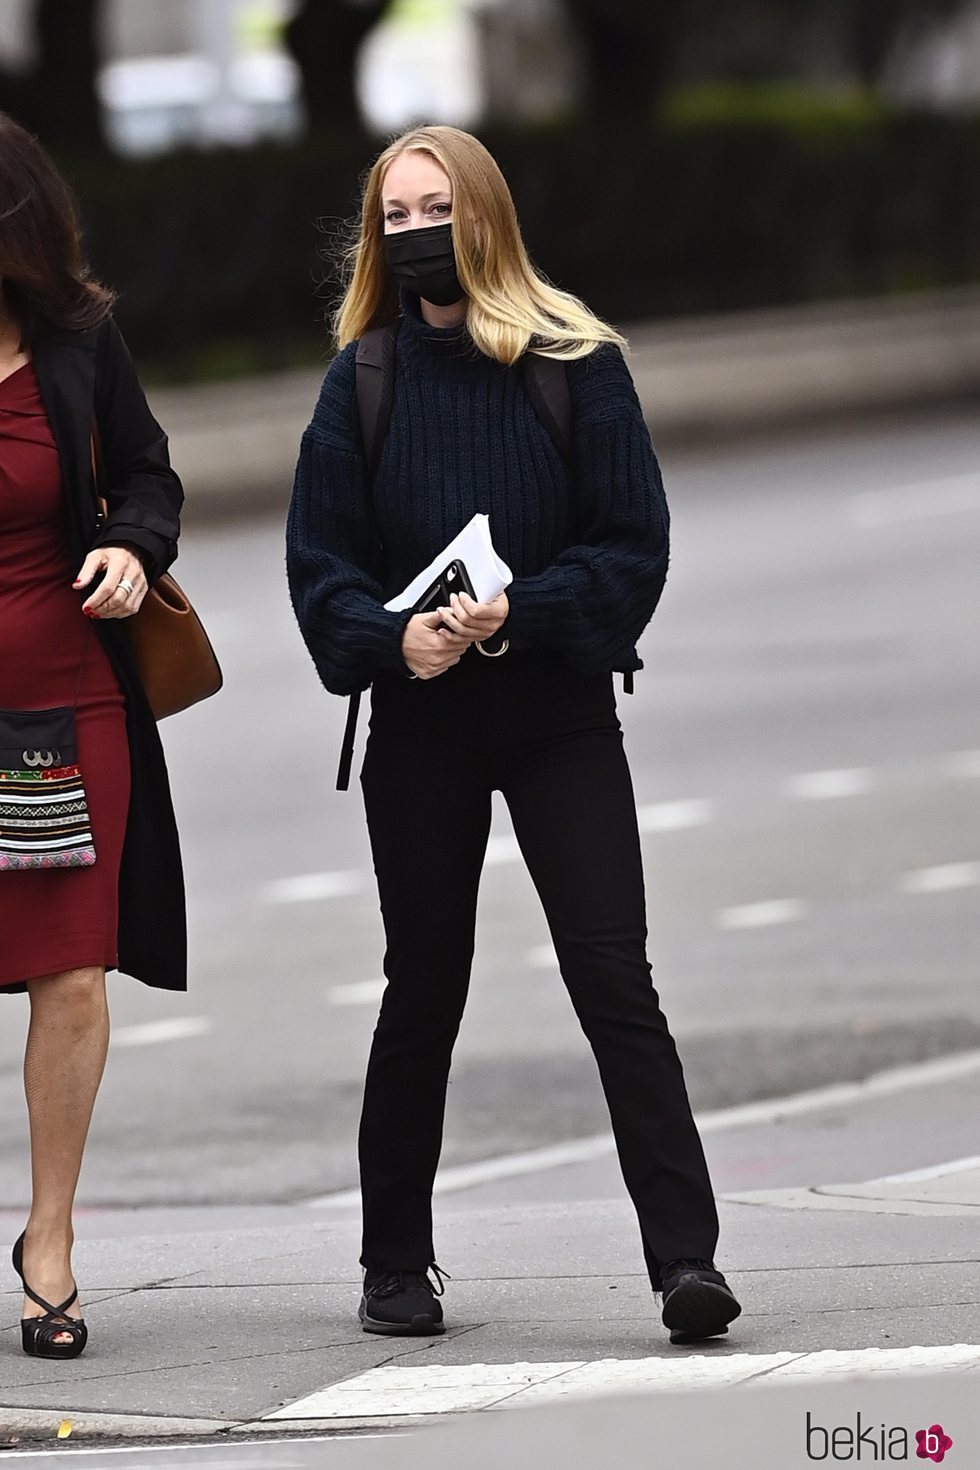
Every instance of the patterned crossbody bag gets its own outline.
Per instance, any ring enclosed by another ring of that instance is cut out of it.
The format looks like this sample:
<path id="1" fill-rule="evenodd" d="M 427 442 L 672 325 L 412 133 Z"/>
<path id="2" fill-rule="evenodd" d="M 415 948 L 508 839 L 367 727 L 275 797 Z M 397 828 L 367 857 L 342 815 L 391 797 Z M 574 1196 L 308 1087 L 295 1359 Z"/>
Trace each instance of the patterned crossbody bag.
<path id="1" fill-rule="evenodd" d="M 87 800 L 77 752 L 76 711 L 87 647 L 85 642 L 74 706 L 24 711 L 0 710 L 0 873 L 93 866 L 96 857 Z"/>

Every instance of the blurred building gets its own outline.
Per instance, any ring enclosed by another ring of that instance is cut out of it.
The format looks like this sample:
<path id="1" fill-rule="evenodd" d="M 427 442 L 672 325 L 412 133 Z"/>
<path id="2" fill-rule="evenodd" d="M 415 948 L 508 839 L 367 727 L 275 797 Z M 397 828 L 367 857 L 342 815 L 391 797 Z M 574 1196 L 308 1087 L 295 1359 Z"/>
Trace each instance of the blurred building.
<path id="1" fill-rule="evenodd" d="M 144 155 L 183 145 L 249 144 L 264 138 L 293 139 L 304 130 L 299 72 L 281 43 L 282 28 L 297 8 L 293 0 L 102 0 L 102 70 L 99 83 L 109 141 L 121 153 Z M 379 131 L 397 129 L 419 119 L 470 124 L 487 115 L 532 118 L 551 117 L 567 108 L 574 87 L 574 69 L 561 0 L 393 0 L 387 15 L 365 43 L 358 70 L 358 94 L 367 121 Z M 31 66 L 31 0 L 0 0 L 0 64 L 17 70 Z"/>
<path id="2" fill-rule="evenodd" d="M 395 0 L 388 15 L 367 40 L 361 56 L 359 86 L 362 107 L 370 123 L 382 129 L 396 129 L 419 119 L 467 126 L 489 116 L 534 120 L 553 118 L 568 110 L 575 92 L 575 55 L 561 0 Z"/>
<path id="3" fill-rule="evenodd" d="M 250 143 L 264 137 L 294 137 L 303 129 L 298 75 L 278 39 L 282 25 L 292 12 L 292 0 L 128 0 L 102 0 L 102 66 L 99 87 L 109 141 L 122 153 L 141 154 L 163 151 L 181 144 Z M 31 0 L 0 0 L 0 64 L 17 69 L 31 65 Z"/>
<path id="4" fill-rule="evenodd" d="M 280 43 L 280 29 L 292 12 L 291 0 L 170 0 L 166 6 L 150 0 L 104 0 L 104 68 L 99 82 L 110 141 L 123 153 L 159 152 L 179 144 L 249 144 L 266 137 L 293 138 L 303 130 L 299 75 Z"/>
<path id="5" fill-rule="evenodd" d="M 302 134 L 304 122 L 299 73 L 282 42 L 282 30 L 299 0 L 102 0 L 102 70 L 99 82 L 108 138 L 117 151 L 137 155 L 165 151 L 179 145 L 250 144 L 264 138 L 291 139 Z M 364 43 L 358 67 L 358 94 L 365 119 L 378 131 L 393 131 L 420 119 L 473 125 L 488 117 L 551 121 L 567 113 L 577 93 L 577 50 L 563 0 L 392 0 L 386 15 Z M 980 0 L 972 0 L 953 19 L 900 40 L 886 74 L 885 89 L 895 101 L 947 108 L 980 106 Z M 698 75 L 731 72 L 760 41 L 733 18 L 731 26 L 722 20 L 696 45 Z M 31 0 L 0 0 L 0 65 L 19 70 L 31 65 Z M 814 67 L 822 77 L 844 81 L 847 76 L 828 13 L 808 37 L 806 56 L 796 67 Z"/>
<path id="6" fill-rule="evenodd" d="M 890 64 L 886 78 L 886 91 L 897 100 L 908 103 L 945 108 L 980 108 L 980 0 L 975 0 L 951 19 L 936 27 L 924 37 L 918 37 L 900 46 Z"/>

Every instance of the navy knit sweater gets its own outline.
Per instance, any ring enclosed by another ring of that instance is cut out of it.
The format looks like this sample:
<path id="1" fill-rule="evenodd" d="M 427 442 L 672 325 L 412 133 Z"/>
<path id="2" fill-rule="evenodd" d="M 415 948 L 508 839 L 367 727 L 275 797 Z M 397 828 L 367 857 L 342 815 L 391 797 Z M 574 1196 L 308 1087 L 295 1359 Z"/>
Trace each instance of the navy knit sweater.
<path id="1" fill-rule="evenodd" d="M 552 651 L 584 674 L 640 668 L 635 645 L 659 601 L 667 570 L 669 522 L 661 475 L 628 368 L 619 349 L 604 346 L 568 366 L 574 425 L 574 459 L 570 472 L 535 412 L 524 386 L 522 369 L 499 364 L 478 352 L 465 330 L 430 328 L 408 301 L 397 344 L 396 382 L 390 427 L 374 485 L 368 487 L 355 398 L 355 344 L 337 355 L 327 372 L 311 423 L 303 435 L 287 527 L 287 568 L 294 609 L 322 682 L 333 694 L 365 689 L 380 670 L 408 673 L 401 654 L 401 637 L 410 613 L 386 611 L 383 605 L 427 565 L 478 511 L 488 513 L 494 545 L 514 572 L 506 631 L 512 646 Z"/>

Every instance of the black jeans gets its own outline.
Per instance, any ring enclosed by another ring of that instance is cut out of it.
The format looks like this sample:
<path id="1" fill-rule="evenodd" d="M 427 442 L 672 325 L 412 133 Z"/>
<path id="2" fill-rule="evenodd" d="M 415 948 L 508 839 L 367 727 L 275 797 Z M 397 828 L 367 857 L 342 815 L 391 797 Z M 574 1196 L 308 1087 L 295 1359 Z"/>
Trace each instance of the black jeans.
<path id="1" fill-rule="evenodd" d="M 586 679 L 548 655 L 516 651 L 490 661 L 471 649 L 456 667 L 431 682 L 382 675 L 374 684 L 369 742 L 361 778 L 386 935 L 386 990 L 368 1064 L 359 1143 L 364 1222 L 362 1264 L 369 1269 L 425 1270 L 434 1260 L 431 1194 L 440 1152 L 450 1059 L 464 1008 L 473 953 L 478 886 L 488 837 L 493 789 L 501 790 L 509 807 L 518 842 L 544 907 L 565 984 L 598 1063 L 626 1185 L 638 1212 L 646 1262 L 654 1289 L 659 1286 L 658 1264 L 677 1257 L 713 1257 L 719 1230 L 714 1199 L 677 1052 L 659 1003 L 646 956 L 645 896 L 635 806 L 610 674 Z"/>

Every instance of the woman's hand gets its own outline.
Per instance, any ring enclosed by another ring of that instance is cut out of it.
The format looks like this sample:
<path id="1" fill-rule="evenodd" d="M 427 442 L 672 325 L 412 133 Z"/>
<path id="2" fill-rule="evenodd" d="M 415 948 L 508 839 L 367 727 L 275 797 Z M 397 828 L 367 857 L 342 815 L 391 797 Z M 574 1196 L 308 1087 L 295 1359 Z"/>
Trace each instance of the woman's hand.
<path id="1" fill-rule="evenodd" d="M 503 625 L 509 613 L 509 603 L 506 593 L 502 593 L 490 603 L 479 603 L 466 593 L 450 595 L 450 607 L 439 609 L 439 616 L 453 631 L 469 643 L 482 642 L 493 636 Z"/>
<path id="2" fill-rule="evenodd" d="M 85 602 L 82 609 L 87 616 L 99 619 L 118 619 L 130 617 L 137 612 L 148 590 L 147 579 L 141 562 L 133 552 L 125 548 L 106 546 L 90 552 L 84 562 L 74 586 L 76 590 L 87 587 L 101 570 L 106 573 L 99 586 Z"/>
<path id="3" fill-rule="evenodd" d="M 407 623 L 402 639 L 402 656 L 407 666 L 419 679 L 431 679 L 443 673 L 450 667 L 458 663 L 468 646 L 468 640 L 439 626 L 444 621 L 439 612 L 416 614 Z"/>

